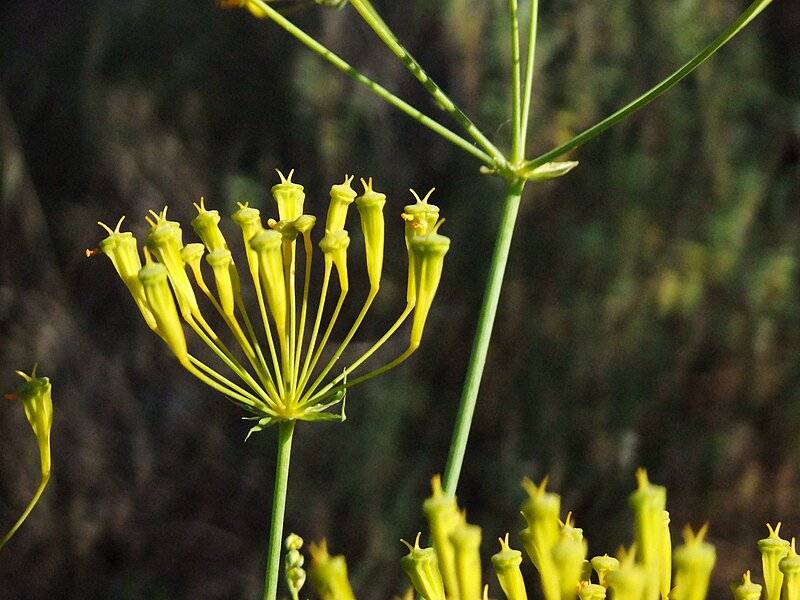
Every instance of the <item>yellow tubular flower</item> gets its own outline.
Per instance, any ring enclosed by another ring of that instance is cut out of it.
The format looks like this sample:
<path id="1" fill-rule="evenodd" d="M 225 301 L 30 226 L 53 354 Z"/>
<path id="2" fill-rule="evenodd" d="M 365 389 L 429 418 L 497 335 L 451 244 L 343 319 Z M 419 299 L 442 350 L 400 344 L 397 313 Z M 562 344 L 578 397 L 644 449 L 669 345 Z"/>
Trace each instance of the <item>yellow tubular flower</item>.
<path id="1" fill-rule="evenodd" d="M 355 199 L 357 194 L 350 185 L 354 177 L 345 175 L 344 182 L 340 184 L 332 185 L 330 192 L 330 202 L 325 227 L 326 231 L 331 231 L 333 232 L 345 229 L 345 225 L 347 213 L 349 206 Z"/>
<path id="2" fill-rule="evenodd" d="M 779 568 L 784 577 L 784 583 L 783 588 L 785 595 L 784 600 L 800 600 L 800 558 L 796 551 L 796 541 L 793 537 L 788 555 L 779 561 Z"/>
<path id="3" fill-rule="evenodd" d="M 482 583 L 481 564 L 479 549 L 481 541 L 481 528 L 476 525 L 466 523 L 464 517 L 461 518 L 462 523 L 450 534 L 450 540 L 454 549 L 456 572 L 458 580 L 458 587 L 461 600 L 480 600 Z"/>
<path id="4" fill-rule="evenodd" d="M 705 600 L 708 588 L 711 573 L 716 561 L 716 551 L 712 545 L 703 540 L 708 528 L 707 523 L 695 534 L 688 525 L 684 530 L 684 545 L 677 548 L 674 554 L 674 560 L 676 569 L 675 582 L 675 588 L 669 596 L 675 600 Z"/>
<path id="5" fill-rule="evenodd" d="M 266 293 L 268 303 L 281 339 L 285 334 L 287 309 L 285 279 L 283 267 L 283 256 L 282 252 L 283 238 L 281 233 L 273 229 L 264 229 L 250 240 L 250 246 L 257 255 L 262 284 Z"/>
<path id="6" fill-rule="evenodd" d="M 371 290 L 379 289 L 382 272 L 384 252 L 385 226 L 383 211 L 387 196 L 372 189 L 372 179 L 366 181 L 362 179 L 362 184 L 365 189 L 364 194 L 355 199 L 360 216 L 365 246 L 367 269 Z"/>
<path id="7" fill-rule="evenodd" d="M 430 234 L 414 236 L 409 243 L 415 280 L 416 300 L 410 342 L 412 347 L 419 345 L 427 318 L 441 279 L 444 258 L 450 246 L 450 238 L 437 233 L 434 229 Z"/>
<path id="8" fill-rule="evenodd" d="M 332 261 L 333 265 L 336 267 L 341 289 L 345 291 L 349 289 L 348 273 L 347 268 L 347 250 L 349 246 L 350 240 L 347 230 L 338 230 L 336 231 L 326 231 L 325 237 L 320 241 L 319 245 L 327 260 Z"/>
<path id="9" fill-rule="evenodd" d="M 47 377 L 36 377 L 36 365 L 30 376 L 20 371 L 16 373 L 26 381 L 17 388 L 16 394 L 10 394 L 5 397 L 12 399 L 18 399 L 22 401 L 26 417 L 35 435 L 40 456 L 41 474 L 41 479 L 36 491 L 28 505 L 16 522 L 0 541 L 0 550 L 4 547 L 27 518 L 41 497 L 49 481 L 51 470 L 51 458 L 50 437 L 53 419 L 53 408 L 51 395 L 52 387 Z"/>
<path id="10" fill-rule="evenodd" d="M 323 539 L 319 545 L 311 543 L 308 548 L 312 556 L 312 563 L 309 572 L 310 581 L 321 600 L 356 600 L 349 582 L 345 559 L 342 555 L 330 556 L 327 547 L 327 542 Z"/>
<path id="11" fill-rule="evenodd" d="M 521 532 L 520 536 L 525 550 L 540 574 L 543 593 L 546 600 L 555 600 L 560 598 L 560 590 L 558 572 L 553 561 L 552 550 L 558 540 L 560 532 L 559 522 L 560 506 L 561 499 L 558 494 L 546 491 L 546 477 L 538 487 L 527 478 L 523 480 L 523 486 L 530 496 L 523 505 L 522 513 L 527 523 L 527 528 Z"/>
<path id="12" fill-rule="evenodd" d="M 40 456 L 41 472 L 43 478 L 49 477 L 51 470 L 51 457 L 50 438 L 53 419 L 52 388 L 49 378 L 45 377 L 36 377 L 36 366 L 30 376 L 20 371 L 16 372 L 26 381 L 16 390 L 16 395 L 23 403 L 26 416 L 36 438 Z"/>
<path id="13" fill-rule="evenodd" d="M 432 477 L 432 495 L 423 502 L 423 510 L 429 526 L 434 549 L 437 557 L 448 599 L 454 600 L 459 598 L 459 591 L 456 567 L 455 551 L 451 539 L 451 535 L 461 523 L 461 516 L 459 512 L 455 496 L 445 493 L 442 488 L 440 475 Z"/>
<path id="14" fill-rule="evenodd" d="M 146 237 L 145 243 L 147 247 L 159 261 L 165 266 L 182 314 L 186 317 L 190 315 L 199 315 L 199 309 L 194 292 L 184 266 L 181 251 L 183 247 L 182 238 L 182 230 L 177 222 L 166 220 L 167 208 L 165 207 L 160 213 L 150 212 L 155 220 L 149 220 L 151 228 Z"/>
<path id="15" fill-rule="evenodd" d="M 401 559 L 401 566 L 411 581 L 414 588 L 420 596 L 426 600 L 446 600 L 445 591 L 437 555 L 433 548 L 420 548 L 419 543 L 420 534 L 418 533 L 413 547 L 404 540 L 400 540 L 409 548 L 409 553 Z"/>
<path id="16" fill-rule="evenodd" d="M 137 243 L 131 232 L 120 232 L 119 230 L 125 217 L 123 216 L 113 230 L 101 222 L 97 223 L 110 234 L 99 243 L 99 250 L 109 257 L 115 269 L 133 297 L 136 304 L 150 328 L 155 330 L 156 326 L 154 318 L 148 306 L 144 292 L 138 277 L 138 273 L 142 266 Z M 87 251 L 87 255 L 93 252 Z"/>
<path id="17" fill-rule="evenodd" d="M 231 276 L 231 272 L 233 265 L 231 252 L 226 248 L 219 248 L 212 251 L 206 256 L 206 260 L 213 271 L 220 305 L 226 316 L 232 319 L 234 318 L 235 294 L 233 282 Z"/>
<path id="18" fill-rule="evenodd" d="M 220 249 L 228 250 L 228 246 L 219 227 L 220 216 L 217 210 L 206 210 L 204 206 L 204 200 L 202 197 L 199 205 L 195 203 L 194 205 L 198 212 L 198 216 L 193 219 L 191 223 L 192 227 L 210 253 Z"/>
<path id="19" fill-rule="evenodd" d="M 278 206 L 279 216 L 279 221 L 293 221 L 303 214 L 303 208 L 305 196 L 302 185 L 295 183 L 291 180 L 294 170 L 292 169 L 286 178 L 280 171 L 276 171 L 281 178 L 281 182 L 272 187 L 272 195 Z"/>
<path id="20" fill-rule="evenodd" d="M 418 235 L 425 235 L 432 231 L 439 220 L 439 207 L 428 203 L 429 198 L 433 192 L 433 187 L 422 200 L 414 190 L 409 190 L 416 200 L 416 204 L 406 205 L 401 216 L 405 222 L 405 241 L 409 260 L 408 273 L 407 303 L 413 303 L 416 299 L 416 279 L 414 271 L 414 259 L 410 246 L 411 239 Z"/>
<path id="21" fill-rule="evenodd" d="M 492 563 L 495 570 L 502 589 L 508 600 L 527 600 L 527 594 L 523 578 L 521 574 L 520 567 L 522 560 L 522 553 L 509 547 L 508 541 L 508 533 L 504 539 L 500 537 L 501 551 L 495 554 L 491 557 Z"/>
<path id="22" fill-rule="evenodd" d="M 167 269 L 163 264 L 150 261 L 139 271 L 139 278 L 142 283 L 148 302 L 158 327 L 157 331 L 182 364 L 188 364 L 189 359 L 186 341 L 182 325 L 168 280 Z"/>
<path id="23" fill-rule="evenodd" d="M 639 469 L 636 475 L 639 488 L 629 497 L 629 502 L 634 512 L 637 555 L 638 560 L 648 573 L 646 599 L 658 598 L 662 594 L 668 593 L 671 575 L 668 568 L 670 563 L 663 555 L 671 545 L 666 543 L 665 536 L 669 536 L 668 526 L 665 522 L 666 488 L 650 483 L 645 469 Z"/>
<path id="24" fill-rule="evenodd" d="M 789 554 L 790 546 L 790 542 L 780 537 L 779 534 L 781 523 L 778 523 L 774 528 L 768 524 L 769 536 L 758 541 L 758 547 L 762 557 L 762 564 L 767 600 L 774 600 L 780 597 L 781 589 L 783 581 L 783 574 L 779 568 L 779 561 Z"/>

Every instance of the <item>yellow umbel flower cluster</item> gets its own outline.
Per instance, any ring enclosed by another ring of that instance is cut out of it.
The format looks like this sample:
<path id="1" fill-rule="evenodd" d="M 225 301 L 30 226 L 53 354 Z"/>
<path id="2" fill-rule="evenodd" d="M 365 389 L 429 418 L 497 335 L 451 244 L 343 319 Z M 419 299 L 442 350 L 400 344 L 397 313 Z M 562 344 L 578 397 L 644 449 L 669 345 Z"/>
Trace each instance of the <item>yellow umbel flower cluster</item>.
<path id="1" fill-rule="evenodd" d="M 99 251 L 108 255 L 149 327 L 158 334 L 188 371 L 250 412 L 256 423 L 250 433 L 282 421 L 344 419 L 344 411 L 335 415 L 325 410 L 343 401 L 346 389 L 399 364 L 417 349 L 441 276 L 444 256 L 449 248 L 449 239 L 439 234 L 439 209 L 413 193 L 416 202 L 404 208 L 405 238 L 409 261 L 406 306 L 387 332 L 334 376 L 328 377 L 356 334 L 379 291 L 384 261 L 385 224 L 383 210 L 387 196 L 373 189 L 372 180 L 361 180 L 364 190 L 360 196 L 351 188 L 353 176 L 332 187 L 324 233 L 317 245 L 324 259 L 316 311 L 309 305 L 314 251 L 312 233 L 318 219 L 303 212 L 305 196 L 302 186 L 292 180 L 293 170 L 271 189 L 279 217 L 263 223 L 259 210 L 243 203 L 231 217 L 241 230 L 246 272 L 243 278 L 251 282 L 256 310 L 246 308 L 242 276 L 220 226 L 219 212 L 207 209 L 203 200 L 194 205 L 199 213 L 190 224 L 202 242 L 184 244 L 180 224 L 167 218 L 167 208 L 146 218 L 151 228 L 145 238 L 144 265 L 133 233 L 120 231 L 122 218 L 114 229 L 100 223 L 110 234 L 99 245 Z M 345 227 L 349 207 L 354 201 L 360 218 L 369 290 L 360 310 L 336 349 L 325 354 L 350 288 L 348 272 L 349 233 Z M 378 368 L 354 378 L 350 376 L 393 335 L 413 312 L 409 344 L 402 354 Z M 192 353 L 191 346 L 199 341 L 207 345 L 234 376 L 227 377 Z M 218 331 L 223 327 L 239 349 L 233 352 Z M 339 291 L 337 301 L 327 301 L 334 278 Z M 210 270 L 213 288 L 205 282 Z M 186 325 L 196 338 L 187 338 Z M 211 306 L 216 316 L 205 315 Z"/>

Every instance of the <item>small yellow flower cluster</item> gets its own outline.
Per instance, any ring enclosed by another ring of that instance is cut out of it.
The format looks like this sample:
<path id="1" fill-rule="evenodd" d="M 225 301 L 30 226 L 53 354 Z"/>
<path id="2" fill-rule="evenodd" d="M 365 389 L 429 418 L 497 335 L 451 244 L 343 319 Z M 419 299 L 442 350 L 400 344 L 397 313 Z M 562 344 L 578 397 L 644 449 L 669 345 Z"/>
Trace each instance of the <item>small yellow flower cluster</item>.
<path id="1" fill-rule="evenodd" d="M 405 238 L 409 262 L 406 307 L 385 334 L 329 381 L 325 380 L 354 337 L 380 289 L 384 257 L 385 225 L 383 211 L 387 196 L 373 189 L 372 181 L 361 180 L 365 191 L 359 196 L 350 185 L 354 177 L 346 176 L 343 183 L 332 186 L 324 234 L 318 244 L 325 261 L 315 315 L 309 304 L 313 255 L 312 231 L 317 218 L 303 212 L 305 197 L 303 187 L 278 171 L 281 181 L 271 189 L 279 217 L 262 223 L 260 211 L 244 203 L 231 217 L 241 230 L 247 277 L 252 283 L 257 308 L 255 314 L 246 308 L 240 271 L 222 231 L 218 212 L 196 204 L 198 214 L 190 224 L 202 242 L 184 244 L 180 224 L 167 219 L 167 209 L 151 213 L 144 251 L 144 265 L 133 233 L 120 231 L 122 219 L 113 230 L 100 222 L 110 235 L 99 243 L 99 251 L 108 256 L 149 327 L 163 339 L 183 366 L 196 377 L 245 408 L 257 423 L 250 433 L 281 421 L 343 419 L 345 414 L 331 414 L 324 410 L 344 400 L 345 389 L 398 365 L 417 349 L 441 276 L 444 256 L 449 248 L 449 239 L 439 234 L 439 209 L 411 191 L 417 202 L 404 208 Z M 369 291 L 360 311 L 326 364 L 321 361 L 349 291 L 348 263 L 349 233 L 345 227 L 349 205 L 356 202 L 364 243 Z M 375 370 L 355 378 L 348 378 L 397 331 L 413 311 L 409 345 L 401 355 Z M 226 377 L 191 352 L 185 325 L 202 341 L 235 376 Z M 218 334 L 220 322 L 240 349 L 234 353 Z M 328 293 L 335 276 L 340 293 L 332 309 L 328 306 Z M 211 305 L 217 316 L 208 319 L 200 303 Z M 205 268 L 211 271 L 215 291 L 206 282 Z M 302 271 L 302 285 L 298 289 L 298 262 Z M 322 323 L 327 308 L 327 325 Z"/>

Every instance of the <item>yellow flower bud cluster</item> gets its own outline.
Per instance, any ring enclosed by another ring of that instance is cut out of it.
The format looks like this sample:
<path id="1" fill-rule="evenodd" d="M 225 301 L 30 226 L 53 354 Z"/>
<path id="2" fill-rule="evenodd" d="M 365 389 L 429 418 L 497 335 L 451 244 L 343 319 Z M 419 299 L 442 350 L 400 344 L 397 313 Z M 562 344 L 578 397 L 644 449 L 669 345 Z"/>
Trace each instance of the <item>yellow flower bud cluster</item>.
<path id="1" fill-rule="evenodd" d="M 149 327 L 162 338 L 182 365 L 199 379 L 244 407 L 257 423 L 251 432 L 285 420 L 324 420 L 344 417 L 324 411 L 343 400 L 346 389 L 399 364 L 418 348 L 431 305 L 440 283 L 444 257 L 449 247 L 449 239 L 439 234 L 438 209 L 413 193 L 417 203 L 404 207 L 405 236 L 409 262 L 408 292 L 404 309 L 386 333 L 333 376 L 329 376 L 355 336 L 380 289 L 384 260 L 386 196 L 373 188 L 372 180 L 361 180 L 365 191 L 359 195 L 352 187 L 353 176 L 331 187 L 325 230 L 317 244 L 323 260 L 321 281 L 312 287 L 312 262 L 316 253 L 312 234 L 318 219 L 304 212 L 304 187 L 278 171 L 281 181 L 271 189 L 277 208 L 277 218 L 263 221 L 259 210 L 243 203 L 231 218 L 241 231 L 243 254 L 239 266 L 222 230 L 220 214 L 200 201 L 191 225 L 200 242 L 184 244 L 180 223 L 167 219 L 167 209 L 150 213 L 142 258 L 134 234 L 121 231 L 122 218 L 114 229 L 101 224 L 109 234 L 99 245 L 99 251 L 108 256 Z M 346 227 L 349 207 L 354 201 L 359 215 L 369 291 L 350 327 L 336 326 L 351 287 L 348 272 L 349 233 Z M 390 338 L 413 312 L 408 348 L 396 358 L 356 378 L 351 375 Z M 231 373 L 223 374 L 192 348 L 201 342 Z M 339 345 L 331 351 L 327 345 L 341 329 Z M 320 292 L 314 309 L 309 297 L 312 288 Z M 335 285 L 339 296 L 334 300 L 328 296 Z M 244 280 L 253 288 L 243 292 Z M 245 298 L 256 306 L 246 306 Z"/>

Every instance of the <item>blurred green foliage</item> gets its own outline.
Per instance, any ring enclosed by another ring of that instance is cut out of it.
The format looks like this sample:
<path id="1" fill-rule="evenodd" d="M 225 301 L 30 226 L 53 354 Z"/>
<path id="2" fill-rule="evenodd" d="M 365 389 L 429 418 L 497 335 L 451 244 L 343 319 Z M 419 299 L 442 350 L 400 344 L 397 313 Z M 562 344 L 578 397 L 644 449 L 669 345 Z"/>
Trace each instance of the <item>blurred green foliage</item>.
<path id="1" fill-rule="evenodd" d="M 122 213 L 140 235 L 146 210 L 170 204 L 170 214 L 183 221 L 200 194 L 225 213 L 237 201 L 263 202 L 275 168 L 295 168 L 314 210 L 324 210 L 327 185 L 345 172 L 372 177 L 389 196 L 388 216 L 410 201 L 406 190 L 434 187 L 454 244 L 420 354 L 399 370 L 350 394 L 346 424 L 298 427 L 286 525 L 309 540 L 327 535 L 332 552 L 347 554 L 355 593 L 366 600 L 402 592 L 399 542 L 422 526 L 420 507 L 430 476 L 443 468 L 497 221 L 501 188 L 478 173 L 475 163 L 322 64 L 276 27 L 207 3 L 101 0 L 78 3 L 11 0 L 0 9 L 0 230 L 0 383 L 10 390 L 14 371 L 38 361 L 59 387 L 53 433 L 54 476 L 43 503 L 6 551 L 0 569 L 3 596 L 17 598 L 245 598 L 259 594 L 269 518 L 274 432 L 241 443 L 248 427 L 231 408 L 181 371 L 135 313 L 107 264 L 82 257 L 103 236 L 95 221 L 115 222 Z M 753 541 L 768 521 L 783 520 L 786 533 L 800 532 L 800 331 L 797 264 L 800 239 L 800 4 L 776 1 L 745 33 L 669 95 L 571 155 L 582 165 L 562 180 L 528 187 L 458 497 L 488 538 L 520 529 L 521 477 L 547 475 L 586 533 L 592 554 L 612 552 L 631 536 L 625 500 L 638 465 L 669 490 L 673 524 L 712 522 L 709 537 L 719 550 L 714 589 L 722 590 L 758 559 Z M 541 43 L 530 139 L 534 151 L 547 149 L 597 121 L 665 76 L 734 19 L 744 4 L 727 0 L 553 0 L 542 3 Z M 453 0 L 438 2 L 375 2 L 383 15 L 431 74 L 499 144 L 509 140 L 506 4 L 499 1 Z M 362 70 L 421 107 L 434 111 L 427 96 L 348 10 L 304 10 L 292 16 Z M 8 522 L 30 495 L 34 457 L 14 442 L 25 428 L 14 410 L 0 412 L 0 519 Z M 376 306 L 380 319 L 390 321 L 405 298 L 403 279 L 395 281 L 397 304 Z M 385 257 L 398 274 L 406 257 L 399 253 Z M 386 246 L 402 244 L 399 224 Z"/>

